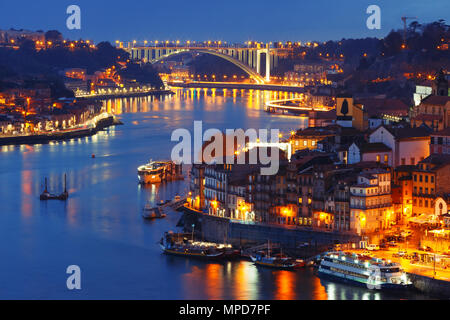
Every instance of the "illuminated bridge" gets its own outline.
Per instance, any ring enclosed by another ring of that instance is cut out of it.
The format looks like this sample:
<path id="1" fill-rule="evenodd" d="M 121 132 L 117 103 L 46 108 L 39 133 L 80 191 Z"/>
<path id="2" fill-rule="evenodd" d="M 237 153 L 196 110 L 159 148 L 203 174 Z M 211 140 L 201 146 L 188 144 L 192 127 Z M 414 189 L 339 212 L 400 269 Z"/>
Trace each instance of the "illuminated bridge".
<path id="1" fill-rule="evenodd" d="M 174 47 L 142 46 L 135 46 L 124 48 L 130 55 L 131 58 L 141 60 L 146 62 L 155 63 L 171 56 L 189 52 L 208 54 L 219 57 L 232 63 L 248 74 L 256 83 L 261 84 L 270 81 L 270 73 L 278 64 L 279 57 L 277 48 L 270 48 L 268 43 L 265 48 L 241 47 L 205 47 L 183 46 Z M 265 75 L 262 74 L 261 64 L 265 59 Z M 263 54 L 266 57 L 260 58 Z"/>

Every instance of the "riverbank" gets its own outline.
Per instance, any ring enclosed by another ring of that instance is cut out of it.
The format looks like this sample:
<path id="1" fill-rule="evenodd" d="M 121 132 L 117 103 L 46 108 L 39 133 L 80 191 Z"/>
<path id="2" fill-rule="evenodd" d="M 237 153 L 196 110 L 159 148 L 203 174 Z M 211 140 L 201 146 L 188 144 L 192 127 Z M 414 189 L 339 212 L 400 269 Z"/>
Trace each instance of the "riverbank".
<path id="1" fill-rule="evenodd" d="M 60 131 L 56 131 L 47 133 L 27 135 L 10 136 L 4 137 L 0 137 L 0 145 L 10 145 L 33 144 L 39 144 L 48 143 L 51 141 L 58 141 L 91 136 L 104 129 L 110 126 L 124 124 L 111 115 L 105 118 L 99 119 L 94 127 L 83 128 L 70 130 Z"/>
<path id="2" fill-rule="evenodd" d="M 412 273 L 408 273 L 408 275 L 413 284 L 414 287 L 421 292 L 431 296 L 436 297 L 447 299 L 450 299 L 450 282 L 425 276 Z"/>
<path id="3" fill-rule="evenodd" d="M 237 247 L 249 247 L 265 243 L 269 240 L 274 243 L 277 243 L 294 255 L 298 257 L 306 258 L 328 250 L 336 243 L 359 243 L 360 237 L 356 235 L 333 232 L 326 232 L 312 229 L 307 227 L 283 226 L 267 224 L 243 222 L 215 216 L 208 215 L 198 211 L 185 207 L 179 209 L 184 213 L 178 225 L 188 232 L 192 232 L 192 225 L 194 225 L 194 231 L 198 237 L 206 241 L 217 242 L 226 242 Z"/>
<path id="4" fill-rule="evenodd" d="M 77 99 L 84 100 L 102 100 L 120 98 L 134 97 L 138 97 L 154 95 L 169 95 L 174 94 L 174 92 L 168 89 L 163 89 L 165 90 L 152 90 L 140 92 L 129 92 L 125 93 L 123 92 L 115 94 L 101 94 L 85 95 L 77 96 Z"/>

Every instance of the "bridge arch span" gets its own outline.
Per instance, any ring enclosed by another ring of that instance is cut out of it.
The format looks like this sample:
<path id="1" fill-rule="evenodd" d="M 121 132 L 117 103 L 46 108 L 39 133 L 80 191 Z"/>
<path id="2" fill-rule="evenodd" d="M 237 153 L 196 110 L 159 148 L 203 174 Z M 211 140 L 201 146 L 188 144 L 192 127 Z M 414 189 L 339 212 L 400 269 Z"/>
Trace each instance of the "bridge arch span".
<path id="1" fill-rule="evenodd" d="M 149 62 L 153 64 L 172 56 L 182 54 L 188 52 L 192 52 L 208 54 L 216 56 L 221 58 L 233 64 L 238 67 L 249 75 L 251 79 L 252 79 L 258 84 L 264 84 L 264 78 L 254 70 L 248 66 L 230 56 L 214 51 L 210 50 L 190 49 L 179 49 L 181 50 L 174 51 L 159 57 L 160 58 L 153 60 Z"/>

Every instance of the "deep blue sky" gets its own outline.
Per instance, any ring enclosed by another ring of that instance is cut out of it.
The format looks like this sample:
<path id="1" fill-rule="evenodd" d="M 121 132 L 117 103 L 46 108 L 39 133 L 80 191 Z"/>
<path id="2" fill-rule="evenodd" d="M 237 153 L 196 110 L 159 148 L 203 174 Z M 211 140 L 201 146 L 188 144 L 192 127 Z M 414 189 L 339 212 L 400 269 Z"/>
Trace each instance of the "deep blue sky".
<path id="1" fill-rule="evenodd" d="M 248 40 L 267 41 L 279 41 L 334 40 L 343 38 L 374 37 L 382 37 L 392 29 L 402 27 L 401 16 L 417 16 L 420 23 L 430 22 L 443 18 L 450 24 L 450 0 L 276 0 L 171 0 L 133 0 L 129 1 L 105 0 L 0 0 L 0 29 L 21 28 L 36 30 L 58 29 L 67 37 L 72 39 L 89 38 L 95 41 L 114 40 L 220 40 L 231 42 L 243 42 Z M 80 5 L 82 19 L 80 32 L 66 29 L 66 7 L 71 4 Z M 381 30 L 367 30 L 366 25 L 366 8 L 371 4 L 380 5 L 382 17 Z"/>

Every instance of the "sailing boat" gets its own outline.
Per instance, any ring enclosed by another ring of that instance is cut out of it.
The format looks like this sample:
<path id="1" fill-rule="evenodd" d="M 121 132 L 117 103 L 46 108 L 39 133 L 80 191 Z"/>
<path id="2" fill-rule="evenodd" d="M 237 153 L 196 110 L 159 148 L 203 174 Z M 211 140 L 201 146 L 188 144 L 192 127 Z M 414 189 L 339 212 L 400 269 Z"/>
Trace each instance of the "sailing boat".
<path id="1" fill-rule="evenodd" d="M 53 194 L 49 192 L 48 191 L 47 182 L 47 178 L 45 178 L 45 188 L 43 192 L 42 192 L 40 196 L 40 200 L 67 200 L 67 199 L 69 195 L 67 191 L 66 176 L 66 174 L 64 174 L 64 191 L 60 194 Z"/>
<path id="2" fill-rule="evenodd" d="M 271 255 L 270 242 L 269 240 L 268 243 L 267 255 L 264 251 L 260 251 L 255 254 L 250 256 L 251 260 L 255 263 L 255 265 L 273 268 L 290 270 L 298 268 L 303 267 L 305 264 L 303 260 L 296 260 L 290 257 L 286 256 L 281 253 L 279 254 Z"/>

